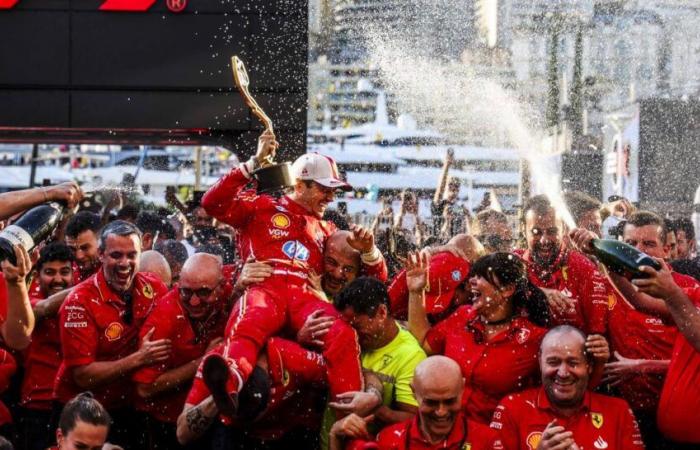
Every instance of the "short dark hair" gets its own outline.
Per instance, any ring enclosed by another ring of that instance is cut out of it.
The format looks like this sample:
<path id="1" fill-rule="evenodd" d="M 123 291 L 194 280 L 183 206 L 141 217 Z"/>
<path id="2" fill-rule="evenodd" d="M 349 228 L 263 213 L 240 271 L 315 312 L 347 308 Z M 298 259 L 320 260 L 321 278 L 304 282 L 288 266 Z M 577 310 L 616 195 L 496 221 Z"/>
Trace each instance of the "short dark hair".
<path id="1" fill-rule="evenodd" d="M 362 314 L 374 317 L 377 311 L 381 305 L 389 306 L 389 298 L 387 288 L 382 282 L 375 278 L 366 276 L 362 276 L 357 278 L 346 286 L 341 291 L 334 299 L 334 306 L 339 312 L 351 307 L 356 314 Z"/>
<path id="2" fill-rule="evenodd" d="M 109 235 L 125 236 L 136 235 L 140 242 L 142 237 L 140 230 L 136 226 L 129 222 L 121 220 L 117 220 L 110 223 L 103 228 L 100 234 L 99 247 L 100 251 L 104 251 L 105 247 L 106 239 Z"/>
<path id="3" fill-rule="evenodd" d="M 573 217 L 575 223 L 578 224 L 581 219 L 587 212 L 599 210 L 602 206 L 601 202 L 581 191 L 571 191 L 564 193 L 563 197 L 566 204 Z"/>
<path id="4" fill-rule="evenodd" d="M 73 238 L 77 238 L 82 233 L 89 230 L 98 235 L 101 227 L 100 215 L 87 211 L 80 211 L 69 220 L 66 226 L 66 236 Z"/>
<path id="5" fill-rule="evenodd" d="M 664 218 L 664 224 L 666 229 L 666 233 L 672 232 L 675 234 L 677 230 L 675 221 L 672 221 L 674 220 L 668 218 Z"/>
<path id="6" fill-rule="evenodd" d="M 35 266 L 36 271 L 40 271 L 42 267 L 45 263 L 56 261 L 65 262 L 74 262 L 74 254 L 68 246 L 61 242 L 52 242 L 44 247 L 40 252 L 40 256 Z"/>
<path id="7" fill-rule="evenodd" d="M 667 231 L 666 224 L 663 218 L 652 212 L 643 210 L 638 210 L 629 216 L 626 221 L 625 226 L 630 225 L 637 227 L 641 227 L 650 225 L 654 225 L 660 227 L 660 235 L 659 235 L 661 243 L 666 244 Z"/>
<path id="8" fill-rule="evenodd" d="M 120 209 L 117 213 L 116 220 L 133 220 L 135 221 L 139 213 L 139 208 L 136 206 L 131 204 L 127 204 Z"/>
<path id="9" fill-rule="evenodd" d="M 687 240 L 693 240 L 695 237 L 695 230 L 693 222 L 687 218 L 680 218 L 676 220 L 675 226 L 677 231 L 683 231 Z"/>
<path id="10" fill-rule="evenodd" d="M 135 224 L 143 234 L 147 233 L 154 234 L 161 231 L 162 225 L 165 221 L 157 215 L 151 212 L 143 211 L 138 214 Z"/>
<path id="11" fill-rule="evenodd" d="M 105 426 L 109 428 L 111 424 L 111 417 L 107 411 L 93 396 L 90 392 L 83 392 L 72 399 L 64 406 L 59 419 L 58 427 L 64 436 L 74 429 L 78 421 L 97 426 Z"/>
<path id="12" fill-rule="evenodd" d="M 188 253 L 186 247 L 182 243 L 177 241 L 173 239 L 168 239 L 164 241 L 160 241 L 155 244 L 153 249 L 158 252 L 167 257 L 168 255 L 172 257 L 175 261 L 183 265 L 188 257 Z"/>
<path id="13" fill-rule="evenodd" d="M 531 210 L 537 215 L 543 215 L 547 214 L 554 209 L 551 203 L 548 198 L 544 195 L 537 195 L 528 199 L 525 203 L 523 207 L 523 217 Z"/>

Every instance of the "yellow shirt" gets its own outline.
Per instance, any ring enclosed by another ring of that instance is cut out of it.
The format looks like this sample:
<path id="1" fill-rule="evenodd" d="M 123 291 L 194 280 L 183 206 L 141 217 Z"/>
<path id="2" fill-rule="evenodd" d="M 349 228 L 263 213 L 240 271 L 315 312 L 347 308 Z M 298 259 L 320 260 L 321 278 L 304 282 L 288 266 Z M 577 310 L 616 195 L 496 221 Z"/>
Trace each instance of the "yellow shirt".
<path id="1" fill-rule="evenodd" d="M 361 352 L 361 359 L 362 368 L 373 373 L 382 381 L 383 389 L 383 405 L 392 408 L 396 402 L 418 406 L 410 386 L 416 366 L 427 357 L 425 353 L 411 333 L 397 324 L 399 332 L 393 340 L 382 348 Z M 321 448 L 325 450 L 329 448 L 328 434 L 335 420 L 335 413 L 327 407 L 324 414 L 323 423 L 321 431 Z M 369 427 L 374 429 L 374 424 Z"/>

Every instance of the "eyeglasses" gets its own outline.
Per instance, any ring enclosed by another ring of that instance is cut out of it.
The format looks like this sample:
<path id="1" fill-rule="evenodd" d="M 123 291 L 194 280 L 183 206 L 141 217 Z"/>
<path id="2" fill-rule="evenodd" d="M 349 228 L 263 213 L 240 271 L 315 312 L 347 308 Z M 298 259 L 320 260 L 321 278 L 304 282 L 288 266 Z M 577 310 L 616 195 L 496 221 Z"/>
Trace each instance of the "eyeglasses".
<path id="1" fill-rule="evenodd" d="M 180 297 L 184 301 L 189 301 L 194 294 L 200 299 L 208 299 L 212 294 L 218 287 L 220 282 L 211 288 L 202 288 L 194 290 L 186 288 L 180 288 L 178 289 Z"/>

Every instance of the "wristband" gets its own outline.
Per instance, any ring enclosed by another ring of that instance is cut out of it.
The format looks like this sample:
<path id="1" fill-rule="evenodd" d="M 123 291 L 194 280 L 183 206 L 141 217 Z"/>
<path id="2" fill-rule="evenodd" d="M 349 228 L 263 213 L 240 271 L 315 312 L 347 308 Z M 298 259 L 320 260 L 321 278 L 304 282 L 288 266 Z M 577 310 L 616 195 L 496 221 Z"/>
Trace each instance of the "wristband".
<path id="1" fill-rule="evenodd" d="M 48 202 L 49 201 L 47 193 L 44 187 L 40 187 L 40 189 L 43 194 L 44 200 L 44 202 Z"/>
<path id="2" fill-rule="evenodd" d="M 372 250 L 369 252 L 361 254 L 361 261 L 365 264 L 370 265 L 374 265 L 378 263 L 381 259 L 382 255 L 378 248 L 375 245 Z"/>
<path id="3" fill-rule="evenodd" d="M 368 386 L 366 390 L 367 393 L 370 393 L 376 395 L 381 405 L 383 402 L 383 396 L 379 389 L 374 386 Z"/>
<path id="4" fill-rule="evenodd" d="M 241 169 L 245 177 L 249 179 L 251 178 L 253 172 L 260 167 L 260 165 L 256 157 L 252 156 L 249 160 L 241 164 Z"/>

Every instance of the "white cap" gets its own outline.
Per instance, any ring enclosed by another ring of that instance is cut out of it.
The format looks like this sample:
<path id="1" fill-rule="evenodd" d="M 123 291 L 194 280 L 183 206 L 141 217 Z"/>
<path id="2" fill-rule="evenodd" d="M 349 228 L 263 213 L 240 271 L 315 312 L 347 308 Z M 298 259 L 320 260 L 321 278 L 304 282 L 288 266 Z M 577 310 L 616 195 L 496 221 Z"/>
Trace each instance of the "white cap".
<path id="1" fill-rule="evenodd" d="M 338 169 L 334 160 L 330 157 L 315 153 L 306 153 L 297 159 L 292 166 L 292 174 L 296 180 L 312 180 L 326 187 L 341 189 L 347 191 L 352 190 L 352 186 L 345 182 L 340 178 Z"/>

